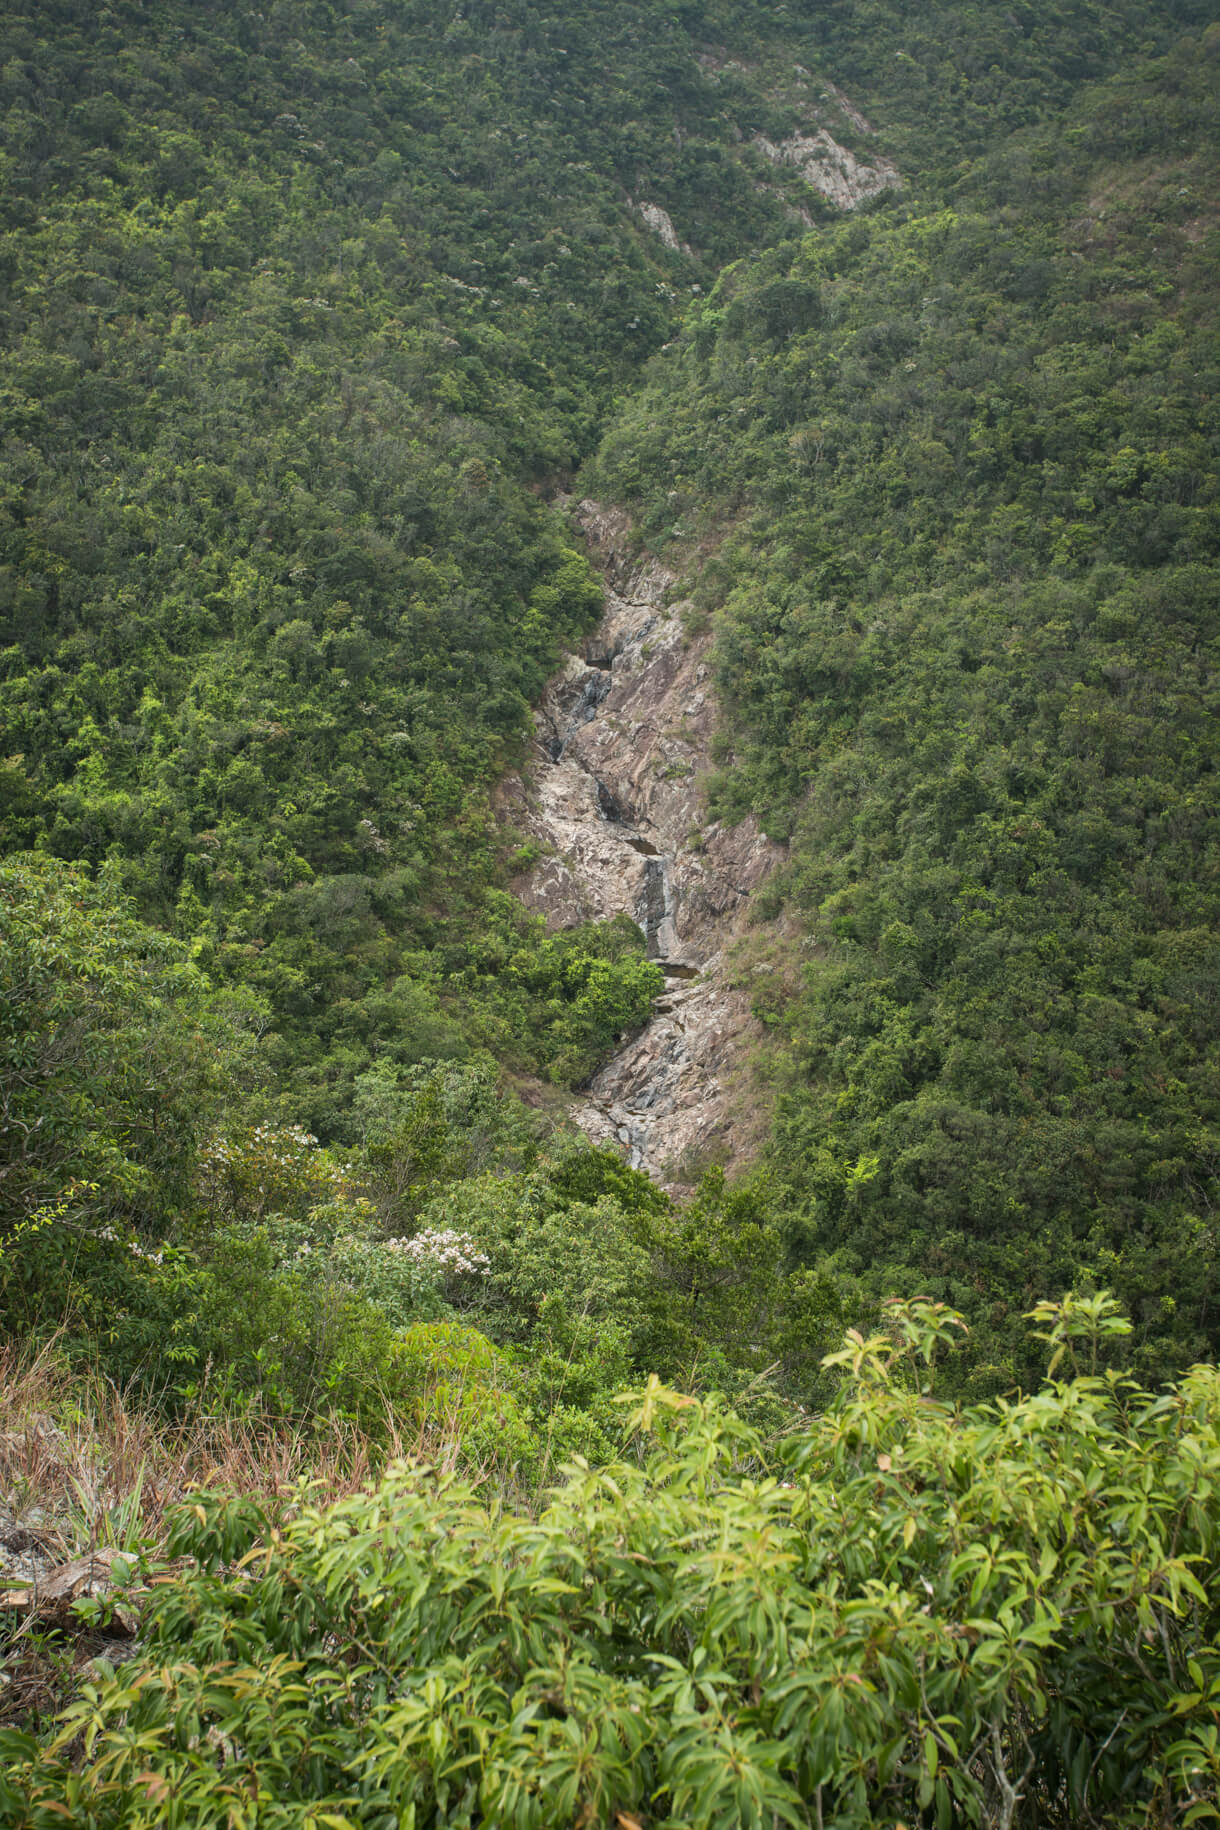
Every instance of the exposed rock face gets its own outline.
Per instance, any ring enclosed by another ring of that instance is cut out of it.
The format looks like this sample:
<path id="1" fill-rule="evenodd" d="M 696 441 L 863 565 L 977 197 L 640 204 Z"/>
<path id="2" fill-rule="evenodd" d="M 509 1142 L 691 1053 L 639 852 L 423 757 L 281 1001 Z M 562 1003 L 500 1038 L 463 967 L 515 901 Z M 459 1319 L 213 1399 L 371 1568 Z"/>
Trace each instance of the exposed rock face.
<path id="1" fill-rule="evenodd" d="M 651 202 L 641 202 L 636 207 L 640 216 L 644 222 L 660 239 L 665 246 L 672 251 L 690 253 L 689 247 L 680 242 L 671 218 L 663 208 Z"/>
<path id="2" fill-rule="evenodd" d="M 749 819 L 733 828 L 707 821 L 700 785 L 717 712 L 708 672 L 709 635 L 686 640 L 680 607 L 664 603 L 673 577 L 654 561 L 635 567 L 627 556 L 626 518 L 584 501 L 580 518 L 607 579 L 607 610 L 600 627 L 549 688 L 537 715 L 538 747 L 530 780 L 506 783 L 516 821 L 547 847 L 547 854 L 513 887 L 554 929 L 626 911 L 645 932 L 648 951 L 666 970 L 666 990 L 648 1027 L 599 1073 L 574 1115 L 595 1142 L 617 1141 L 636 1166 L 670 1183 L 681 1180 L 681 1165 L 705 1154 L 739 1154 L 758 1130 L 757 1103 L 746 1084 L 745 1055 L 758 1032 L 745 990 L 726 984 L 726 953 L 745 931 L 747 899 L 782 853 Z"/>
<path id="3" fill-rule="evenodd" d="M 839 207 L 849 210 L 886 190 L 900 188 L 902 180 L 897 168 L 888 160 L 880 157 L 872 164 L 861 161 L 823 128 L 812 135 L 795 134 L 778 143 L 759 135 L 754 143 L 773 163 L 794 166 L 809 185 Z"/>
<path id="4" fill-rule="evenodd" d="M 707 81 L 717 85 L 728 75 L 765 82 L 768 102 L 800 121 L 798 129 L 778 142 L 756 132 L 749 141 L 775 164 L 794 167 L 809 186 L 838 207 L 848 211 L 886 190 L 901 188 L 903 181 L 897 167 L 880 153 L 864 161 L 832 137 L 835 132 L 875 137 L 878 131 L 838 85 L 797 62 L 788 73 L 772 71 L 766 79 L 758 68 L 731 57 L 726 50 L 709 49 L 696 57 Z M 814 219 L 786 198 L 787 211 L 811 226 Z"/>

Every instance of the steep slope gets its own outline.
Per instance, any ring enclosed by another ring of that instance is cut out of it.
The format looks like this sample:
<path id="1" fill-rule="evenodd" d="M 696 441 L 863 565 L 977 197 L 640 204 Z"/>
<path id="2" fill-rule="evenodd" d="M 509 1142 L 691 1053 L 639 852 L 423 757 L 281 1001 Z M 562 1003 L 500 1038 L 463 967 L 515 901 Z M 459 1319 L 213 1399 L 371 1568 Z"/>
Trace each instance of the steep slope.
<path id="1" fill-rule="evenodd" d="M 1082 97 L 1062 128 L 1019 138 L 957 187 L 952 206 L 868 217 L 740 264 L 725 277 L 606 438 L 595 486 L 622 500 L 718 626 L 713 668 L 736 758 L 709 785 L 712 812 L 729 819 L 751 812 L 792 851 L 761 901 L 783 901 L 804 932 L 802 981 L 794 996 L 755 995 L 776 1039 L 781 1088 L 772 1168 L 787 1181 L 793 1257 L 812 1263 L 833 1252 L 876 1288 L 933 1289 L 972 1314 L 995 1387 L 1020 1374 L 1018 1312 L 1045 1290 L 1092 1279 L 1117 1285 L 1140 1321 L 1139 1347 L 1153 1376 L 1215 1344 L 1220 1142 L 1218 710 L 1220 569 L 1216 165 L 1220 27 Z M 716 558 L 682 562 L 695 536 Z"/>
<path id="2" fill-rule="evenodd" d="M 538 496 L 563 484 L 596 445 L 611 407 L 725 264 L 853 205 L 886 209 L 985 144 L 988 131 L 1037 119 L 1069 97 L 1090 60 L 1114 61 L 1167 25 L 1173 5 L 1079 0 L 1054 12 L 985 4 L 965 46 L 953 7 L 778 12 L 753 0 L 678 10 L 654 0 L 595 0 L 576 15 L 522 1 L 242 5 L 174 0 L 49 0 L 3 8 L 0 378 L 8 434 L 0 460 L 0 841 L 90 863 L 114 859 L 142 914 L 187 939 L 209 971 L 269 1002 L 272 1059 L 288 1112 L 330 1133 L 346 1124 L 355 1077 L 383 1051 L 405 1062 L 485 1045 L 522 1070 L 567 1074 L 503 967 L 535 939 L 493 894 L 499 865 L 484 795 L 526 738 L 530 703 L 590 617 L 591 581 Z"/>
<path id="3" fill-rule="evenodd" d="M 512 1073 L 592 1090 L 584 1121 L 669 1178 L 744 1149 L 754 1121 L 728 1067 L 761 1040 L 744 999 L 777 1043 L 767 1074 L 782 1090 L 773 1158 L 792 1265 L 899 1286 L 943 1276 L 946 1294 L 1000 1319 L 995 1380 L 1008 1379 L 1015 1306 L 1114 1260 L 1151 1344 L 1206 1345 L 1214 1182 L 1211 621 L 1214 590 L 1213 40 L 1145 67 L 1203 1 L 771 5 L 595 0 L 575 15 L 524 0 L 239 6 L 232 0 L 51 0 L 5 9 L 0 277 L 0 831 L 5 847 L 101 869 L 244 1006 L 265 1070 L 264 1109 L 353 1145 L 367 1076 L 408 1079 L 423 1063 L 488 1054 Z M 609 561 L 622 653 L 591 653 L 546 700 L 554 750 L 532 768 L 539 841 L 572 859 L 525 884 L 545 918 L 505 891 L 517 859 L 491 797 L 532 744 L 531 707 L 599 616 L 599 584 L 552 497 L 579 488 L 629 507 L 639 536 L 719 625 L 715 645 Z M 802 927 L 799 976 L 734 963 L 745 899 Z M 647 1021 L 660 960 L 672 967 L 665 1006 Z"/>
<path id="4" fill-rule="evenodd" d="M 487 1046 L 516 1067 L 564 1075 L 563 1050 L 538 1041 L 536 999 L 548 992 L 534 929 L 493 893 L 499 867 L 484 794 L 528 732 L 529 709 L 565 648 L 587 628 L 598 592 L 536 484 L 569 470 L 590 447 L 609 398 L 677 322 L 676 263 L 632 211 L 615 162 L 647 167 L 670 129 L 648 124 L 640 57 L 620 63 L 618 100 L 597 86 L 622 29 L 610 16 L 572 45 L 524 42 L 533 14 L 483 33 L 447 9 L 137 5 L 55 0 L 35 12 L 5 9 L 1 311 L 6 440 L 0 459 L 0 829 L 4 845 L 117 866 L 143 914 L 187 939 L 207 970 L 270 1004 L 272 1064 L 289 1114 L 329 1134 L 346 1123 L 355 1077 L 380 1054 L 405 1062 Z M 669 189 L 705 251 L 723 259 L 782 221 L 781 207 L 731 164 L 717 193 L 694 203 L 684 180 Z M 653 55 L 676 56 L 685 36 L 654 8 Z M 533 952 L 530 991 L 506 981 L 505 960 Z M 614 937 L 588 935 L 588 952 L 616 966 Z M 607 147 L 608 117 L 634 118 Z"/>

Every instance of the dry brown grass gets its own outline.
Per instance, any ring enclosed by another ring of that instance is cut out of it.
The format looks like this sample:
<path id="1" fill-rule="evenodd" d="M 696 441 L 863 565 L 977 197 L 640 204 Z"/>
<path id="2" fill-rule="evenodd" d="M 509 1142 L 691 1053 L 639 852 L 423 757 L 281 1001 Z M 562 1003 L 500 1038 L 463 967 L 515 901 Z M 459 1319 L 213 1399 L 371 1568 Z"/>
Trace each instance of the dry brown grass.
<path id="1" fill-rule="evenodd" d="M 0 1503 L 19 1523 L 33 1517 L 65 1556 L 114 1542 L 116 1530 L 156 1548 L 163 1542 L 167 1509 L 194 1488 L 219 1488 L 230 1492 L 285 1496 L 303 1476 L 316 1479 L 325 1493 L 338 1497 L 363 1485 L 387 1453 L 407 1453 L 409 1447 L 396 1438 L 377 1450 L 353 1425 L 336 1418 L 310 1434 L 280 1421 L 204 1412 L 182 1421 L 167 1421 L 137 1404 L 96 1369 L 72 1368 L 54 1341 L 31 1354 L 14 1344 L 0 1349 Z"/>
<path id="2" fill-rule="evenodd" d="M 368 1485 L 391 1459 L 411 1458 L 445 1472 L 457 1465 L 461 1444 L 452 1419 L 434 1418 L 408 1435 L 389 1414 L 376 1440 L 338 1416 L 315 1419 L 308 1428 L 281 1420 L 202 1410 L 182 1420 L 163 1417 L 114 1385 L 98 1368 L 73 1366 L 57 1340 L 34 1350 L 17 1343 L 0 1344 L 0 1550 L 38 1564 L 39 1580 L 74 1559 L 108 1548 L 141 1550 L 145 1569 L 169 1568 L 166 1548 L 170 1510 L 194 1491 L 207 1490 L 285 1501 L 308 1479 L 314 1502 L 340 1499 Z M 138 1630 L 139 1594 L 123 1634 L 94 1628 L 69 1606 L 39 1607 L 36 1587 L 25 1604 L 14 1600 L 25 1579 L 0 1565 L 0 1722 L 36 1724 L 64 1705 L 84 1667 L 95 1657 L 122 1658 Z"/>

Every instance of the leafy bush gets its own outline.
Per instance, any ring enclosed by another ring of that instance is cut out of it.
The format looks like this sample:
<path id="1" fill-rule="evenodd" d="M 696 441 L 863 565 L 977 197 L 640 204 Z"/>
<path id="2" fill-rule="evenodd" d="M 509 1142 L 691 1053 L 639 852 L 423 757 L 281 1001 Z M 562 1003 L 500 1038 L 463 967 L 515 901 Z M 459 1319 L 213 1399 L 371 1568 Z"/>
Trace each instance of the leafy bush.
<path id="1" fill-rule="evenodd" d="M 461 1469 L 486 1477 L 493 1474 L 504 1488 L 528 1483 L 537 1461 L 538 1447 L 516 1392 L 511 1364 L 487 1338 L 469 1326 L 450 1321 L 417 1325 L 397 1338 L 387 1376 L 387 1393 L 397 1427 L 409 1436 L 413 1427 L 424 1442 L 440 1440 Z"/>
<path id="2" fill-rule="evenodd" d="M 259 1126 L 240 1136 L 211 1140 L 201 1153 L 199 1182 L 207 1206 L 194 1230 L 195 1267 L 187 1278 L 193 1307 L 194 1361 L 217 1370 L 230 1403 L 244 1397 L 264 1409 L 296 1415 L 338 1408 L 375 1431 L 393 1410 L 402 1330 L 451 1317 L 464 1284 L 487 1273 L 488 1262 L 465 1232 L 424 1230 L 409 1237 L 387 1235 L 376 1203 L 363 1194 L 355 1169 L 299 1127 Z M 437 1108 L 438 1069 L 406 1104 L 410 1121 L 394 1135 L 409 1167 L 442 1182 L 458 1146 Z M 486 1078 L 458 1068 L 456 1084 L 490 1099 L 492 1089 Z M 463 1160 L 475 1142 L 469 1133 L 461 1139 Z"/>
<path id="3" fill-rule="evenodd" d="M 198 1151 L 223 1108 L 236 1118 L 259 1084 L 257 1038 L 266 1016 L 257 999 L 242 991 L 216 992 L 180 943 L 137 920 L 109 868 L 95 880 L 82 868 L 32 854 L 0 865 L 0 1325 L 15 1332 L 68 1325 L 89 1330 L 127 1376 L 139 1368 L 151 1349 L 174 1356 L 175 1319 L 152 1294 L 164 1257 L 164 1238 L 191 1193 Z"/>
<path id="4" fill-rule="evenodd" d="M 142 1651 L 116 1674 L 88 1684 L 48 1751 L 17 1735 L 4 1736 L 4 1807 L 34 1830 L 63 1821 L 96 1828 L 257 1824 L 550 1826 L 579 1822 L 890 1830 L 897 1822 L 1023 1826 L 1195 1824 L 1215 1820 L 1220 1766 L 1220 1380 L 1203 1366 L 1158 1396 L 1116 1375 L 1049 1380 L 1030 1397 L 959 1411 L 928 1392 L 935 1355 L 957 1320 L 937 1304 L 892 1307 L 887 1329 L 831 1356 L 843 1386 L 832 1410 L 791 1438 L 772 1472 L 759 1437 L 731 1413 L 649 1383 L 631 1419 L 645 1453 L 597 1473 L 575 1464 L 538 1519 L 485 1509 L 469 1486 L 403 1465 L 365 1495 L 319 1510 L 303 1490 L 287 1517 L 252 1502 L 205 1498 L 183 1508 L 173 1548 L 196 1567 L 156 1591 Z M 1103 1305 L 1043 1311 L 1056 1348 L 1112 1323 Z"/>
<path id="5" fill-rule="evenodd" d="M 637 1313 L 649 1271 L 649 1258 L 624 1210 L 612 1196 L 602 1196 L 592 1203 L 561 1197 L 542 1168 L 523 1177 L 484 1176 L 456 1185 L 452 1192 L 438 1196 L 423 1214 L 431 1225 L 466 1227 L 490 1259 L 488 1275 L 471 1288 L 470 1299 L 506 1339 L 529 1340 L 545 1303 L 558 1300 L 574 1314 L 626 1323 Z"/>
<path id="6" fill-rule="evenodd" d="M 82 867 L 32 854 L 8 858 L 0 869 L 0 1211 L 11 1221 L 77 1182 L 94 1182 L 93 1212 L 102 1220 L 153 1225 L 186 1189 L 200 1132 L 225 1098 L 237 1105 L 243 1085 L 255 1075 L 254 1044 L 263 1011 L 247 993 L 217 995 L 181 944 L 136 919 L 112 869 L 95 879 Z"/>

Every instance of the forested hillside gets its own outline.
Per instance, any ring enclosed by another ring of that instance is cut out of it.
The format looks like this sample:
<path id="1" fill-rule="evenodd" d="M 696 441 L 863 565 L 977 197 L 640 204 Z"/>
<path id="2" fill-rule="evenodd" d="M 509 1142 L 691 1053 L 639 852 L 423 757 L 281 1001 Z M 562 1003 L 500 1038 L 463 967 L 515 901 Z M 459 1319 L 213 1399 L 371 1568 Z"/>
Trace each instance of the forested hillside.
<path id="1" fill-rule="evenodd" d="M 786 1183 L 793 1255 L 836 1251 L 880 1293 L 915 1279 L 988 1320 L 998 1385 L 1013 1377 L 1006 1322 L 1044 1290 L 1094 1275 L 1118 1287 L 1138 1318 L 1150 1372 L 1207 1350 L 1216 1326 L 1217 1018 L 1217 695 L 1216 146 L 1220 39 L 1213 33 L 1079 97 L 1067 121 L 1019 135 L 945 189 L 939 210 L 898 206 L 731 267 L 607 438 L 598 483 L 638 506 L 646 539 L 672 543 L 728 521 L 733 530 L 694 576 L 699 604 L 716 617 L 720 685 L 736 755 L 713 787 L 714 812 L 755 810 L 792 850 L 768 900 L 798 911 L 805 956 L 764 998 L 783 1092 L 772 1160 Z M 863 1163 L 869 1173 L 849 1192 L 844 1168 Z"/>
<path id="2" fill-rule="evenodd" d="M 1217 350 L 1220 27 L 1207 0 L 593 3 L 311 0 L 253 10 L 226 0 L 55 0 L 0 10 L 0 1324 L 12 1428 L 0 1430 L 0 1709 L 42 1737 L 6 1742 L 0 1820 L 117 1825 L 178 1821 L 270 1823 L 1190 1824 L 1216 1817 L 1216 1382 L 1220 1249 Z M 550 929 L 512 893 L 546 854 L 502 784 L 531 774 L 532 707 L 601 617 L 604 585 L 571 506 L 578 495 L 609 505 L 640 563 L 657 559 L 720 713 L 714 752 L 690 762 L 704 829 L 753 817 L 783 857 L 747 903 L 757 942 L 721 965 L 763 1028 L 740 1073 L 770 1125 L 752 1160 L 714 1160 L 676 1196 L 574 1130 L 567 1103 L 652 1017 L 667 981 L 631 913 Z M 60 1548 L 195 1561 L 151 1613 L 132 1685 L 102 1680 L 47 1755 L 55 1709 L 129 1616 L 103 1585 L 50 1613 L 7 1583 Z M 363 1564 L 426 1515 L 467 1572 L 392 1573 L 371 1601 Z M 406 1450 L 438 1470 L 350 1496 Z M 238 1745 L 228 1685 L 269 1725 Z M 194 1478 L 231 1492 L 171 1510 Z M 299 1658 L 327 1723 L 300 1703 Z"/>

